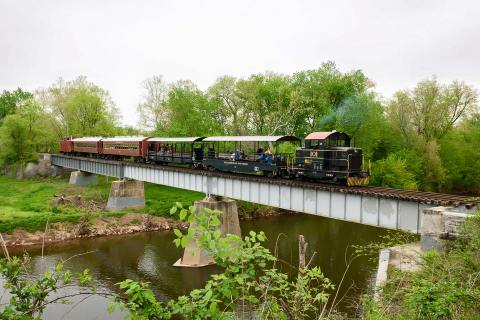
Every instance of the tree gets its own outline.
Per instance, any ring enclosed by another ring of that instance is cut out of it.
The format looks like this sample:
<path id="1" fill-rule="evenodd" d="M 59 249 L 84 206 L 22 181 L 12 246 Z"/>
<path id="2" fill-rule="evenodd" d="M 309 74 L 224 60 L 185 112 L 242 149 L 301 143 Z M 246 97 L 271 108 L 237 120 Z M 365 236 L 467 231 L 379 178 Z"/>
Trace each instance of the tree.
<path id="1" fill-rule="evenodd" d="M 451 130 L 458 121 L 477 109 L 478 94 L 474 89 L 462 82 L 455 81 L 448 85 L 440 85 L 434 77 L 433 79 L 420 82 L 413 90 L 408 90 L 398 91 L 390 102 L 387 109 L 389 118 L 393 127 L 403 138 L 407 144 L 420 135 L 426 142 L 441 138 Z"/>
<path id="2" fill-rule="evenodd" d="M 31 93 L 24 91 L 20 88 L 19 88 L 14 91 L 10 92 L 5 90 L 3 92 L 0 96 L 0 124 L 7 115 L 15 113 L 18 107 L 21 106 L 24 101 L 34 98 Z"/>
<path id="3" fill-rule="evenodd" d="M 168 110 L 165 105 L 165 101 L 167 100 L 170 89 L 169 85 L 165 83 L 162 76 L 154 76 L 143 81 L 143 86 L 146 91 L 143 97 L 143 101 L 138 105 L 137 110 L 139 114 L 139 126 L 145 129 L 153 131 L 164 131 L 167 126 L 168 126 L 169 116 Z"/>
<path id="4" fill-rule="evenodd" d="M 71 82 L 64 82 L 61 78 L 53 85 L 47 89 L 38 92 L 39 99 L 52 118 L 52 123 L 55 127 L 58 137 L 67 135 L 80 136 L 109 135 L 115 132 L 119 117 L 119 112 L 107 91 L 90 82 L 89 83 L 85 77 L 81 76 Z"/>
<path id="5" fill-rule="evenodd" d="M 295 108 L 290 105 L 290 94 L 291 90 L 289 77 L 282 75 L 271 73 L 256 74 L 245 80 L 239 80 L 236 85 L 236 95 L 245 115 L 245 123 L 248 133 L 262 135 L 274 135 L 292 133 L 291 119 L 294 118 Z"/>
<path id="6" fill-rule="evenodd" d="M 445 179 L 445 187 L 449 190 L 471 194 L 480 194 L 480 114 L 476 113 L 470 118 L 463 121 L 457 130 L 452 130 L 440 140 L 440 149 L 439 154 L 445 169 L 446 174 Z"/>
<path id="7" fill-rule="evenodd" d="M 424 190 L 441 190 L 446 178 L 446 173 L 438 152 L 439 148 L 438 141 L 455 128 L 456 124 L 477 108 L 477 95 L 476 91 L 462 82 L 455 81 L 448 85 L 442 85 L 435 79 L 421 81 L 413 90 L 398 91 L 388 105 L 387 110 L 387 117 L 393 132 L 397 135 L 399 144 L 408 149 L 414 150 L 423 160 L 423 172 L 420 185 Z"/>
<path id="8" fill-rule="evenodd" d="M 3 124 L 0 128 L 0 166 L 17 164 L 21 166 L 27 162 L 36 159 L 36 155 L 32 138 L 30 134 L 29 122 L 21 116 L 15 114 L 6 116 Z"/>
<path id="9" fill-rule="evenodd" d="M 371 181 L 373 185 L 379 186 L 412 190 L 416 190 L 418 187 L 413 173 L 408 167 L 407 160 L 396 154 L 390 154 L 387 158 L 377 161 L 373 166 Z"/>
<path id="10" fill-rule="evenodd" d="M 372 82 L 359 70 L 352 71 L 348 73 L 341 73 L 333 62 L 322 63 L 320 69 L 303 71 L 295 73 L 292 78 L 292 83 L 291 106 L 300 111 L 294 119 L 295 133 L 300 136 L 304 136 L 309 133 L 320 129 L 321 119 L 337 109 L 345 99 L 364 93 L 373 86 Z"/>
<path id="11" fill-rule="evenodd" d="M 212 101 L 216 104 L 215 117 L 223 129 L 223 134 L 238 135 L 246 134 L 244 119 L 244 113 L 243 106 L 240 102 L 237 93 L 237 79 L 230 76 L 224 76 L 217 79 L 215 83 L 208 89 L 208 95 Z"/>
<path id="12" fill-rule="evenodd" d="M 376 100 L 373 94 L 363 94 L 345 99 L 335 113 L 335 129 L 345 132 L 351 136 L 355 145 L 364 149 L 364 153 L 370 156 L 374 153 L 379 144 L 384 140 L 387 129 L 387 123 L 384 114 L 384 109 L 380 102 Z"/>
<path id="13" fill-rule="evenodd" d="M 171 86 L 167 101 L 165 101 L 165 106 L 168 111 L 169 117 L 168 126 L 164 129 L 163 133 L 173 136 L 200 136 L 221 134 L 222 130 L 220 124 L 216 121 L 215 114 L 215 104 L 201 91 L 191 81 L 179 81 Z"/>

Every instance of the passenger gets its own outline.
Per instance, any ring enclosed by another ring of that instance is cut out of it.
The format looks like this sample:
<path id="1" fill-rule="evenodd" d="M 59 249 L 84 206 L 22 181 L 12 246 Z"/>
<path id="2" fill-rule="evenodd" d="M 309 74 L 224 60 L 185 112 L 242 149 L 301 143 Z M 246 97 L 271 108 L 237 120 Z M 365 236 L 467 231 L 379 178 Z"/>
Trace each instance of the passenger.
<path id="1" fill-rule="evenodd" d="M 257 150 L 258 160 L 259 162 L 263 162 L 264 158 L 263 150 L 260 146 Z"/>
<path id="2" fill-rule="evenodd" d="M 265 151 L 265 156 L 266 162 L 270 165 L 272 165 L 273 160 L 273 156 L 270 150 L 271 149 L 267 149 L 266 153 Z"/>
<path id="3" fill-rule="evenodd" d="M 235 161 L 237 161 L 241 160 L 241 152 L 238 150 L 236 150 L 234 156 Z"/>

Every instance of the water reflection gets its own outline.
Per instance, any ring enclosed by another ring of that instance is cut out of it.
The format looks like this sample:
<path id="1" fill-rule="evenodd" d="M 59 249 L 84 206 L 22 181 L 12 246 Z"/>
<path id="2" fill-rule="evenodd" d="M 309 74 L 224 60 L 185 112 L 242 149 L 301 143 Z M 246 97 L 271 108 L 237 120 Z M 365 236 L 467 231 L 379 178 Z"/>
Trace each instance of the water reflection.
<path id="1" fill-rule="evenodd" d="M 26 249 L 32 258 L 34 273 L 42 273 L 46 266 L 52 266 L 57 262 L 77 256 L 67 262 L 66 267 L 78 272 L 86 268 L 90 269 L 99 286 L 110 292 L 119 292 L 115 284 L 127 278 L 150 282 L 155 294 L 161 299 L 165 300 L 189 293 L 192 289 L 202 287 L 212 273 L 222 271 L 217 267 L 213 266 L 202 268 L 176 268 L 171 265 L 181 256 L 182 251 L 173 244 L 174 235 L 166 232 L 157 232 L 107 238 L 99 238 L 74 241 L 46 247 L 42 259 L 40 247 Z M 269 239 L 267 245 L 274 252 L 277 243 L 278 256 L 286 262 L 281 267 L 288 272 L 293 271 L 289 265 L 298 265 L 298 235 L 303 234 L 309 244 L 309 253 L 317 252 L 311 265 L 319 265 L 325 274 L 335 283 L 339 282 L 345 269 L 345 261 L 349 254 L 348 247 L 353 244 L 363 244 L 376 239 L 387 231 L 383 229 L 308 215 L 297 214 L 289 216 L 281 216 L 241 222 L 242 230 L 245 234 L 248 230 L 264 231 Z M 356 289 L 348 292 L 347 297 L 356 297 L 361 290 L 365 290 L 375 267 L 364 258 L 353 261 L 346 278 L 342 295 L 352 283 Z M 110 315 L 106 314 L 107 299 L 99 298 L 90 298 L 70 311 L 66 319 L 120 319 L 124 316 L 120 313 Z M 71 306 L 50 307 L 45 315 L 45 319 L 60 319 Z M 19 255 L 24 254 L 22 249 L 15 249 L 10 253 Z M 343 309 L 349 303 L 343 302 Z"/>

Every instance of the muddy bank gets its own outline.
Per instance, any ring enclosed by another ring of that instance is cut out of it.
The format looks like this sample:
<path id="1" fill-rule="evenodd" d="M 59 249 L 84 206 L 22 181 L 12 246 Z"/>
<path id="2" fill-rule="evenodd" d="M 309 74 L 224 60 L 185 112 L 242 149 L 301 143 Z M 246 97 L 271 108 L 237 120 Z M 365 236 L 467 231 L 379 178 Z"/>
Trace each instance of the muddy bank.
<path id="1" fill-rule="evenodd" d="M 58 195 L 54 195 L 50 205 L 55 208 L 65 208 L 72 207 L 84 213 L 77 223 L 63 222 L 48 224 L 45 235 L 43 229 L 35 232 L 30 232 L 20 229 L 16 229 L 10 234 L 2 234 L 4 240 L 7 247 L 26 246 L 49 244 L 78 239 L 106 236 L 112 236 L 123 235 L 142 232 L 161 231 L 167 231 L 177 228 L 183 230 L 188 229 L 188 223 L 183 223 L 175 219 L 147 214 L 135 214 L 131 213 L 120 216 L 112 216 L 108 217 L 102 216 L 106 206 L 106 201 L 98 199 L 96 200 L 89 200 L 82 198 L 76 189 L 66 189 Z M 293 213 L 291 211 L 238 201 L 238 212 L 240 220 L 252 220 L 260 218 Z"/>
<path id="2" fill-rule="evenodd" d="M 127 214 L 121 217 L 98 217 L 92 218 L 82 217 L 77 224 L 69 223 L 56 223 L 48 225 L 46 233 L 39 231 L 32 233 L 22 230 L 16 230 L 11 234 L 2 234 L 4 240 L 7 247 L 37 245 L 45 243 L 45 245 L 52 243 L 84 238 L 88 238 L 104 236 L 110 236 L 130 234 L 139 232 L 160 231 L 170 230 L 176 228 L 183 230 L 188 228 L 188 224 L 177 221 L 169 218 L 152 216 L 147 214 Z"/>

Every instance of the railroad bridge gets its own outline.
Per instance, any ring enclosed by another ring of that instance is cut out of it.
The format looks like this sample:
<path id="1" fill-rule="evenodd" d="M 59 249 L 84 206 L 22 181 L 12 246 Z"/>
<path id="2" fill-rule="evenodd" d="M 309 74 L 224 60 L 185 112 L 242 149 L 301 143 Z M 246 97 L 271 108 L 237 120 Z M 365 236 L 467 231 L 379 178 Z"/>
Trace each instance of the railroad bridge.
<path id="1" fill-rule="evenodd" d="M 55 154 L 51 154 L 51 164 L 57 166 L 97 175 L 101 175 L 115 177 L 121 180 L 128 179 L 158 184 L 200 192 L 210 195 L 216 195 L 309 214 L 349 221 L 391 229 L 402 230 L 419 233 L 424 209 L 441 206 L 456 207 L 459 212 L 464 212 L 476 205 L 476 200 L 469 197 L 437 193 L 400 190 L 396 189 L 372 187 L 348 187 L 336 185 L 284 179 L 267 179 L 266 177 L 197 170 L 187 168 L 146 164 L 123 161 L 115 161 L 92 158 L 77 157 Z"/>

